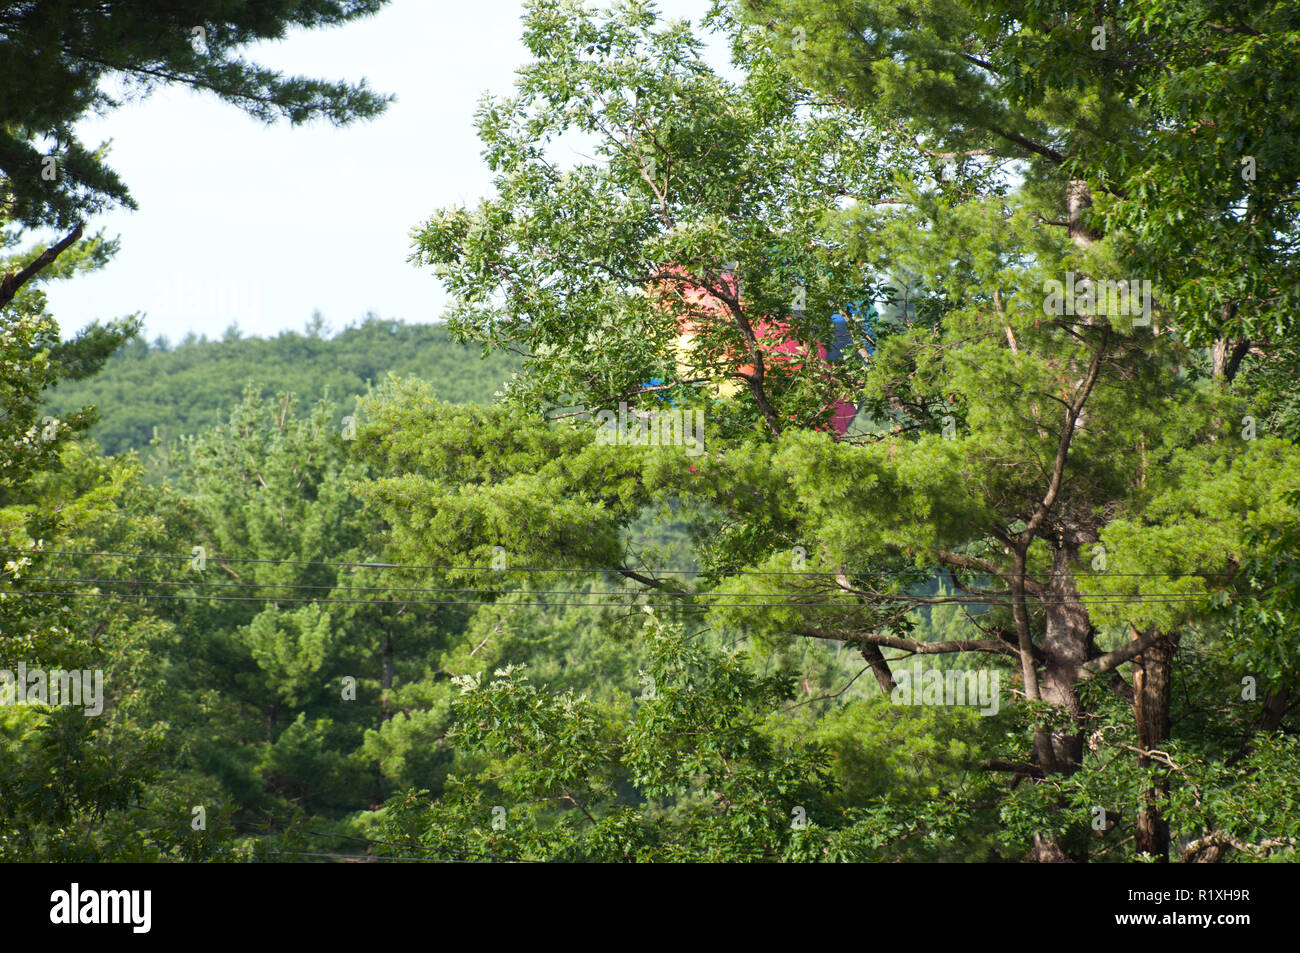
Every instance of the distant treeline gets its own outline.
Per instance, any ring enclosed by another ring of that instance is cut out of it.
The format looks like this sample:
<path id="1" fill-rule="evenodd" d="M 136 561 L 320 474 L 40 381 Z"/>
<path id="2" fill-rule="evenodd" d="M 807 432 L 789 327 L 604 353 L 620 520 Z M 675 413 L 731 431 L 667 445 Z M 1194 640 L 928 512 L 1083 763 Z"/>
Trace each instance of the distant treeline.
<path id="1" fill-rule="evenodd" d="M 477 347 L 455 343 L 445 326 L 381 319 L 373 314 L 329 338 L 318 316 L 301 332 L 286 331 L 273 338 L 243 337 L 232 327 L 220 341 L 190 334 L 177 346 L 160 337 L 151 343 L 138 337 L 116 353 L 99 374 L 85 381 L 65 381 L 49 394 L 48 409 L 56 417 L 88 404 L 98 407 L 100 421 L 91 433 L 108 455 L 148 448 L 156 433 L 165 440 L 203 431 L 219 423 L 240 400 L 245 387 L 251 383 L 264 396 L 291 391 L 303 402 L 312 402 L 327 393 L 350 412 L 356 398 L 390 374 L 417 376 L 433 383 L 440 398 L 457 403 L 488 402 L 519 365 L 501 353 L 483 360 Z"/>

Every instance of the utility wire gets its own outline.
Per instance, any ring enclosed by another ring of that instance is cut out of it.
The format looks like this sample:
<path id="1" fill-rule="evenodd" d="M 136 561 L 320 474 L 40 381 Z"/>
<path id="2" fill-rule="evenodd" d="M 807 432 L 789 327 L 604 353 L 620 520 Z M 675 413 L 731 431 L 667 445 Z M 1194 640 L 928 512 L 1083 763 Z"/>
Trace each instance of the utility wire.
<path id="1" fill-rule="evenodd" d="M 614 597 L 637 597 L 654 593 L 646 590 L 631 590 L 596 592 L 589 590 L 512 589 L 457 587 L 365 587 L 189 580 L 166 580 L 95 578 L 21 577 L 22 581 L 55 584 L 188 587 L 207 588 L 310 590 L 333 592 L 387 592 L 511 594 L 522 593 L 541 596 L 562 595 L 608 595 Z M 770 592 L 667 591 L 662 594 L 695 599 L 748 599 L 761 597 L 802 598 L 820 595 L 841 596 L 854 594 L 839 589 L 821 590 L 808 589 Z M 951 604 L 980 603 L 991 600 L 967 595 L 945 597 Z M 1140 593 L 1144 597 L 1162 596 L 1200 598 L 1199 594 L 1171 592 Z M 1124 594 L 1109 593 L 1088 597 L 1095 601 L 1116 598 L 1125 598 Z M 993 600 L 1012 598 L 1010 593 L 992 595 Z M 1026 600 L 1038 601 L 1033 595 L 1027 594 Z"/>
<path id="2" fill-rule="evenodd" d="M 621 574 L 629 567 L 585 568 L 458 566 L 399 564 L 374 561 L 342 562 L 234 557 L 209 555 L 205 558 L 217 562 L 386 569 L 431 572 L 472 572 L 590 574 Z M 134 553 L 0 548 L 0 552 L 24 554 L 30 556 L 65 556 L 189 561 L 194 557 L 188 554 Z M 645 571 L 663 575 L 741 575 L 806 577 L 815 576 L 838 576 L 840 571 L 765 571 L 744 569 L 724 571 L 696 569 L 684 570 L 657 569 Z M 1106 571 L 1089 572 L 1078 571 L 1075 576 L 1198 578 L 1235 575 L 1231 572 L 1162 573 L 1158 572 L 1123 573 Z M 918 568 L 883 570 L 845 570 L 844 574 L 850 576 L 901 576 L 918 575 L 929 578 L 935 575 L 935 570 Z"/>
<path id="3" fill-rule="evenodd" d="M 80 592 L 49 590 L 0 590 L 0 595 L 23 597 L 148 599 L 165 600 L 267 603 L 354 604 L 377 606 L 464 606 L 543 609 L 577 607 L 633 608 L 639 604 L 630 601 L 612 602 L 568 601 L 553 602 L 535 601 L 515 603 L 481 600 L 419 600 L 325 599 L 292 597 L 187 595 L 167 593 Z M 1173 604 L 1199 601 L 1204 596 L 1168 594 L 1160 596 L 1130 596 L 1114 595 L 1046 600 L 1026 596 L 1026 601 L 1038 605 L 1082 605 L 1086 600 L 1098 604 Z M 764 608 L 785 607 L 835 609 L 846 611 L 864 608 L 861 603 L 825 600 L 814 602 L 759 602 L 741 601 L 700 603 L 693 608 Z M 1010 601 L 971 597 L 942 604 L 983 604 L 992 606 L 1011 607 Z M 634 598 L 647 594 L 629 593 Z"/>

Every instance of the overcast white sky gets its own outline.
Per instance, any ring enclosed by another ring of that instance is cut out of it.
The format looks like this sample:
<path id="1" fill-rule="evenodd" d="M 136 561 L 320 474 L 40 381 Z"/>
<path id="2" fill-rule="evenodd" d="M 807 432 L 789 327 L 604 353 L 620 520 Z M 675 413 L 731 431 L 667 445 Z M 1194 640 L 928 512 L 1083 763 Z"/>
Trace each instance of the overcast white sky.
<path id="1" fill-rule="evenodd" d="M 234 321 L 245 335 L 272 335 L 284 329 L 301 329 L 318 308 L 335 331 L 369 312 L 413 322 L 437 320 L 446 298 L 431 271 L 408 264 L 411 231 L 439 206 L 474 202 L 489 190 L 490 179 L 472 123 L 482 93 L 508 94 L 527 53 L 520 41 L 521 0 L 394 0 L 376 16 L 339 29 L 295 33 L 283 42 L 253 48 L 249 58 L 287 73 L 353 81 L 365 77 L 372 88 L 398 97 L 380 119 L 347 127 L 264 125 L 210 96 L 171 88 L 79 126 L 83 143 L 113 140 L 108 161 L 130 188 L 140 210 L 101 215 L 88 224 L 121 238 L 120 254 L 101 272 L 46 286 L 52 311 L 66 336 L 93 320 L 144 312 L 146 335 L 179 341 L 190 331 L 216 338 Z M 661 14 L 701 23 L 710 0 L 658 0 Z M 725 69 L 723 45 L 716 41 L 709 59 Z"/>

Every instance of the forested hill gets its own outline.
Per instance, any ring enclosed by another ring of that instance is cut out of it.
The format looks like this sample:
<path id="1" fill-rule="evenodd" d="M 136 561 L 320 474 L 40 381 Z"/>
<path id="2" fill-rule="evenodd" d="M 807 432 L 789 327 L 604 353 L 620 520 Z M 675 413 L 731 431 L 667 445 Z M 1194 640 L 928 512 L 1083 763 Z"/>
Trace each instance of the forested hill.
<path id="1" fill-rule="evenodd" d="M 444 325 L 409 324 L 373 316 L 328 338 L 317 321 L 302 332 L 285 332 L 273 338 L 243 337 L 230 330 L 221 341 L 191 336 L 175 347 L 161 338 L 151 344 L 139 337 L 125 345 L 98 374 L 84 381 L 65 381 L 49 393 L 48 412 L 56 417 L 86 405 L 98 406 L 101 422 L 90 432 L 108 455 L 148 447 L 156 431 L 167 439 L 202 431 L 218 423 L 237 404 L 246 385 L 253 384 L 264 396 L 290 391 L 303 401 L 315 401 L 327 392 L 349 412 L 357 396 L 366 392 L 369 382 L 380 383 L 390 373 L 412 375 L 431 382 L 440 398 L 458 403 L 487 402 L 518 366 L 510 357 L 497 353 L 483 360 L 477 347 L 455 343 Z"/>

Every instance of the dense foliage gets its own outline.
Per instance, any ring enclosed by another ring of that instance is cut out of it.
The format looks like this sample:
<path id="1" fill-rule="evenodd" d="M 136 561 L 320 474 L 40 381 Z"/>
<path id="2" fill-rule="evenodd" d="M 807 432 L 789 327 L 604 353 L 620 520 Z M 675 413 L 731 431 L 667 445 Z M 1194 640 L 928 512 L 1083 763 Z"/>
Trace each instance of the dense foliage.
<path id="1" fill-rule="evenodd" d="M 717 4 L 712 21 L 732 42 L 738 80 L 711 69 L 690 24 L 662 22 L 646 2 L 593 10 L 558 0 L 531 0 L 524 14 L 525 64 L 512 97 L 485 100 L 477 121 L 495 188 L 479 205 L 436 210 L 414 234 L 414 260 L 440 275 L 454 297 L 447 327 L 371 320 L 339 333 L 144 345 L 125 321 L 62 343 L 34 280 L 3 306 L 0 665 L 102 670 L 105 705 L 94 715 L 47 703 L 0 707 L 0 858 L 215 859 L 1236 861 L 1293 860 L 1300 831 L 1296 677 L 1300 666 L 1300 460 L 1294 312 L 1295 191 L 1293 14 L 1286 5 L 1136 2 L 1119 21 L 1081 4 L 763 0 Z M 69 244 L 39 278 L 72 278 L 113 251 L 96 241 Z M 827 424 L 836 400 L 860 406 L 857 426 L 844 435 Z M 575 133 L 593 142 L 580 161 L 558 160 L 554 146 Z M 827 357 L 839 313 L 848 337 Z"/>
<path id="2" fill-rule="evenodd" d="M 303 333 L 284 332 L 273 338 L 244 337 L 233 331 L 217 341 L 191 335 L 175 346 L 161 338 L 150 344 L 138 336 L 112 355 L 103 374 L 76 382 L 64 382 L 47 394 L 48 411 L 58 417 L 90 404 L 98 408 L 98 423 L 89 432 L 107 455 L 136 450 L 146 455 L 155 436 L 166 445 L 183 435 L 194 435 L 220 423 L 250 384 L 265 398 L 284 392 L 312 398 L 328 395 L 338 402 L 343 416 L 355 413 L 355 399 L 391 374 L 416 376 L 431 381 L 445 399 L 455 402 L 489 402 L 506 384 L 519 365 L 508 355 L 495 354 L 483 361 L 475 347 L 454 344 L 444 326 L 414 325 L 372 316 L 329 337 L 315 321 Z"/>

